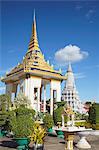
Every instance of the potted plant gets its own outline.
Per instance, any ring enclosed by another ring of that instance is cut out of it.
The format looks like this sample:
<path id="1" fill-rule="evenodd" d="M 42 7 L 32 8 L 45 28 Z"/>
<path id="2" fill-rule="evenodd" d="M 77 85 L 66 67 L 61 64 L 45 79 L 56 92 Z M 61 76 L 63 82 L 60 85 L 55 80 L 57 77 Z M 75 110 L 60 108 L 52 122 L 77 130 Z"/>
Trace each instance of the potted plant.
<path id="1" fill-rule="evenodd" d="M 34 110 L 31 110 L 22 105 L 23 106 L 21 106 L 13 111 L 13 116 L 12 114 L 10 122 L 12 131 L 14 135 L 14 139 L 17 143 L 19 146 L 18 148 L 28 148 L 28 145 L 30 141 L 29 136 L 32 132 L 32 129 L 34 121 L 33 119 L 34 115 Z"/>
<path id="2" fill-rule="evenodd" d="M 53 117 L 49 114 L 48 113 L 44 116 L 43 120 L 45 128 L 49 131 L 47 132 L 53 132 L 53 129 L 52 128 L 54 124 Z"/>
<path id="3" fill-rule="evenodd" d="M 6 136 L 7 133 L 6 126 L 8 129 L 7 124 L 8 113 L 6 112 L 0 111 L 0 137 L 2 137 Z"/>
<path id="4" fill-rule="evenodd" d="M 46 131 L 39 123 L 35 122 L 32 129 L 33 129 L 32 132 L 33 133 L 29 136 L 32 143 L 33 143 L 34 147 L 34 149 L 38 150 L 36 149 L 39 148 L 41 150 L 43 150 L 44 138 L 46 134 Z"/>

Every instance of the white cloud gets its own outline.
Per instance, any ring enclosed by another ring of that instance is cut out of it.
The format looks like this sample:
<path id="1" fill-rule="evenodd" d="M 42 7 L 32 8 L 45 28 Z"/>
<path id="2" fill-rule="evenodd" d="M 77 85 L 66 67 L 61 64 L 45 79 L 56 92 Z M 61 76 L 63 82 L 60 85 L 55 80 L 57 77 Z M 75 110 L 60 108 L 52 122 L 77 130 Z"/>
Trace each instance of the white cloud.
<path id="1" fill-rule="evenodd" d="M 66 65 L 63 63 L 66 63 L 70 61 L 72 62 L 76 62 L 82 60 L 88 56 L 88 52 L 82 51 L 81 50 L 78 46 L 74 45 L 67 45 L 67 46 L 63 48 L 58 50 L 57 52 L 56 50 L 55 56 L 55 60 L 60 63 Z"/>

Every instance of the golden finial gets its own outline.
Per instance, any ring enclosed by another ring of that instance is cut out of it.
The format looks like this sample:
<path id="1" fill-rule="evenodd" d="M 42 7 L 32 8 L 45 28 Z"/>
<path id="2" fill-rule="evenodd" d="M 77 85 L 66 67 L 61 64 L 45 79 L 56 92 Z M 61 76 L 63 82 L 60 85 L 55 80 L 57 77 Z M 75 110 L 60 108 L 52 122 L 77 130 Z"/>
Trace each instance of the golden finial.
<path id="1" fill-rule="evenodd" d="M 34 9 L 34 19 L 32 27 L 32 34 L 31 39 L 29 45 L 29 51 L 34 50 L 40 50 L 37 37 L 36 23 L 35 11 Z"/>

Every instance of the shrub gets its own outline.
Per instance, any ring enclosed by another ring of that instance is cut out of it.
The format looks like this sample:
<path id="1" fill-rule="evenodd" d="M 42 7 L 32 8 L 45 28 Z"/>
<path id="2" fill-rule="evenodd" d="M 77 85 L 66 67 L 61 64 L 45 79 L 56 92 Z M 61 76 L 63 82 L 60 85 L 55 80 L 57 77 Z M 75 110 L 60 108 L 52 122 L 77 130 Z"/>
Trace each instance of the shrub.
<path id="1" fill-rule="evenodd" d="M 12 131 L 13 131 L 15 137 L 28 137 L 32 132 L 33 123 L 34 123 L 32 119 L 27 116 L 18 116 L 17 118 L 13 118 L 13 121 L 11 123 L 12 127 Z"/>
<path id="2" fill-rule="evenodd" d="M 20 107 L 14 110 L 14 111 L 17 117 L 18 116 L 22 116 L 25 115 L 23 116 L 28 115 L 30 117 L 34 118 L 35 112 L 35 110 L 31 109 L 28 108 L 22 105 Z"/>
<path id="3" fill-rule="evenodd" d="M 11 105 L 11 101 L 10 96 L 6 94 L 2 94 L 1 96 L 0 94 L 0 111 L 4 112 L 9 110 Z"/>
<path id="4" fill-rule="evenodd" d="M 67 103 L 64 101 L 60 102 L 56 102 L 56 105 L 59 107 L 63 106 Z"/>
<path id="5" fill-rule="evenodd" d="M 10 96 L 5 94 L 1 94 L 3 95 L 0 95 L 0 128 L 4 130 L 9 130 L 9 114 L 10 110 L 11 102 Z"/>
<path id="6" fill-rule="evenodd" d="M 7 112 L 0 112 L 0 127 L 3 128 L 5 126 L 8 115 Z"/>
<path id="7" fill-rule="evenodd" d="M 46 129 L 51 128 L 52 128 L 54 124 L 53 117 L 49 114 L 47 113 L 44 117 L 43 121 L 44 123 L 45 128 L 48 128 Z"/>
<path id="8" fill-rule="evenodd" d="M 31 110 L 22 106 L 19 107 L 19 108 L 13 111 L 13 115 L 12 115 L 10 120 L 11 128 L 16 138 L 17 137 L 27 137 L 32 133 L 33 123 L 34 123 L 33 118 L 34 114 L 34 110 Z"/>
<path id="9" fill-rule="evenodd" d="M 93 103 L 91 107 L 90 105 L 89 114 L 88 121 L 89 121 L 93 129 L 98 129 L 99 123 L 99 103 Z"/>
<path id="10" fill-rule="evenodd" d="M 62 115 L 64 108 L 62 106 L 58 108 L 54 111 L 54 121 L 57 126 L 57 122 L 62 122 Z M 67 122 L 67 116 L 64 116 L 65 122 Z"/>

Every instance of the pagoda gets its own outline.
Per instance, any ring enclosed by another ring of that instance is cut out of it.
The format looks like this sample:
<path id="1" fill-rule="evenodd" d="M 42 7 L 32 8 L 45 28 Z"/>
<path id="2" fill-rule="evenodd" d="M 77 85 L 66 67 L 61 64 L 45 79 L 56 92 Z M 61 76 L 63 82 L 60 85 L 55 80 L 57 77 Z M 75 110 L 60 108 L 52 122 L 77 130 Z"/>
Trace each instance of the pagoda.
<path id="1" fill-rule="evenodd" d="M 7 73 L 5 77 L 3 77 L 2 81 L 5 82 L 6 86 L 6 94 L 9 94 L 12 98 L 12 95 L 14 95 L 14 99 L 18 94 L 18 93 L 22 93 L 26 96 L 27 96 L 30 101 L 31 105 L 32 108 L 37 112 L 41 112 L 41 108 L 42 98 L 41 100 L 42 90 L 43 92 L 44 97 L 43 102 L 43 112 L 46 112 L 46 99 L 47 101 L 46 86 L 48 84 L 50 84 L 50 114 L 53 115 L 53 112 L 54 102 L 58 102 L 61 101 L 61 83 L 66 77 L 61 74 L 60 71 L 58 71 L 54 70 L 53 66 L 52 66 L 45 60 L 44 55 L 43 55 L 39 46 L 37 35 L 36 23 L 35 12 L 34 15 L 34 19 L 32 27 L 32 33 L 28 48 L 27 52 L 21 63 L 19 64 L 15 67 L 8 73 Z"/>
<path id="2" fill-rule="evenodd" d="M 66 101 L 69 106 L 72 107 L 73 110 L 77 112 L 81 112 L 81 103 L 78 92 L 76 88 L 74 75 L 72 70 L 71 63 L 69 62 L 67 71 L 66 76 L 67 80 L 66 81 L 65 86 L 62 92 L 62 101 Z"/>

